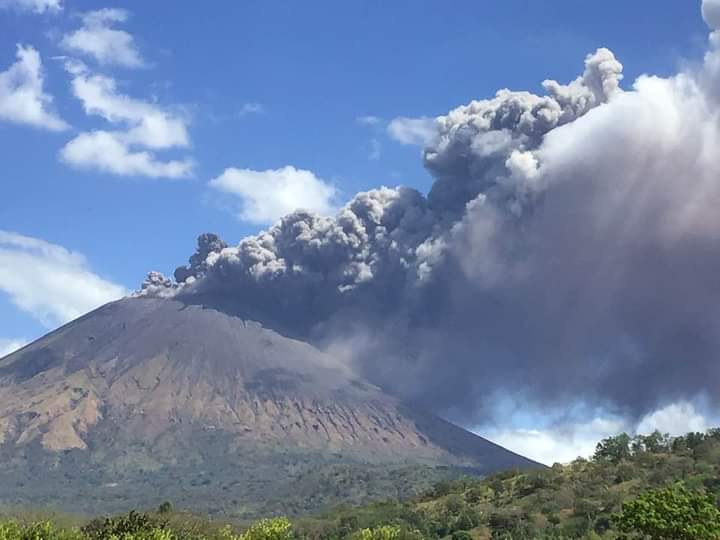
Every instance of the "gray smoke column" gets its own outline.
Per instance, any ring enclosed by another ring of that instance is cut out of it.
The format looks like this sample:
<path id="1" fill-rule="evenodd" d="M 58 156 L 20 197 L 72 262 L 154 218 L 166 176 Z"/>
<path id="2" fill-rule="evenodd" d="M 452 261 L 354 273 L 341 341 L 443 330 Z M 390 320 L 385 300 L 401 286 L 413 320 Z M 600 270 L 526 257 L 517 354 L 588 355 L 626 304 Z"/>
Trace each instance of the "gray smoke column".
<path id="1" fill-rule="evenodd" d="M 429 195 L 429 203 L 441 213 L 452 212 L 455 217 L 463 212 L 467 203 L 481 193 L 488 195 L 518 195 L 510 177 L 517 167 L 525 165 L 520 157 L 513 156 L 514 152 L 534 150 L 541 144 L 546 134 L 585 115 L 592 109 L 608 101 L 618 93 L 623 67 L 608 49 L 600 49 L 586 58 L 584 74 L 568 85 L 562 85 L 549 79 L 542 84 L 548 96 L 539 96 L 526 92 L 499 91 L 494 99 L 478 101 L 457 108 L 438 120 L 438 136 L 436 143 L 424 150 L 424 164 L 437 179 Z"/>
<path id="2" fill-rule="evenodd" d="M 141 294 L 171 294 L 188 302 L 214 302 L 245 312 L 348 357 L 370 378 L 402 396 L 460 420 L 483 421 L 491 412 L 492 400 L 503 391 L 544 407 L 579 403 L 602 406 L 635 418 L 677 399 L 720 395 L 720 162 L 720 105 L 716 96 L 720 55 L 712 45 L 701 67 L 669 78 L 642 76 L 629 89 L 621 90 L 622 66 L 607 48 L 586 57 L 584 73 L 568 85 L 545 81 L 545 95 L 501 90 L 494 98 L 471 102 L 437 119 L 437 137 L 423 152 L 424 164 L 436 180 L 428 198 L 410 188 L 382 188 L 357 195 L 333 218 L 296 211 L 266 231 L 228 247 L 216 237 L 202 237 L 198 252 L 175 275 L 178 283 L 167 283 L 155 274 Z M 705 20 L 716 21 L 717 10 L 706 1 Z"/>

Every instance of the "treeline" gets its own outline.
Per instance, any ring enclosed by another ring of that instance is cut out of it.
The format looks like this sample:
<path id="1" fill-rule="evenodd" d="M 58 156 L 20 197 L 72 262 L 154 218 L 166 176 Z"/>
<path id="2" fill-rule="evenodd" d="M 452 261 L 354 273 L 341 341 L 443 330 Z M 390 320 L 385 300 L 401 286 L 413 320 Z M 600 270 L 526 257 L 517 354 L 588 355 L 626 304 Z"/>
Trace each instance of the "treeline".
<path id="1" fill-rule="evenodd" d="M 169 503 L 149 513 L 132 512 L 125 515 L 94 520 L 77 527 L 62 527 L 49 521 L 7 520 L 0 522 L 0 540 L 389 540 L 430 540 L 446 538 L 454 540 L 533 539 L 637 539 L 720 540 L 720 429 L 673 438 L 659 433 L 634 437 L 623 434 L 600 441 L 592 459 L 578 459 L 571 463 L 528 472 L 507 471 L 482 479 L 470 478 L 441 482 L 425 495 L 407 501 L 391 500 L 360 507 L 337 508 L 319 515 L 304 517 L 291 522 L 281 517 L 270 518 L 248 526 L 229 526 L 174 511 Z"/>
<path id="2" fill-rule="evenodd" d="M 656 431 L 649 435 L 639 435 L 632 437 L 625 433 L 602 440 L 597 445 L 593 460 L 609 460 L 616 463 L 636 455 L 667 453 L 685 454 L 689 452 L 695 455 L 698 451 L 702 454 L 720 440 L 720 428 L 713 428 L 703 433 L 699 432 L 691 432 L 684 436 L 674 437 Z"/>
<path id="3" fill-rule="evenodd" d="M 243 532 L 237 533 L 228 525 L 216 529 L 208 525 L 203 526 L 196 524 L 189 527 L 172 526 L 169 520 L 164 519 L 156 514 L 132 512 L 125 515 L 93 521 L 82 527 L 60 527 L 49 521 L 26 522 L 11 520 L 0 523 L 0 540 L 289 540 L 293 538 L 292 526 L 286 518 L 265 519 L 254 524 Z"/>

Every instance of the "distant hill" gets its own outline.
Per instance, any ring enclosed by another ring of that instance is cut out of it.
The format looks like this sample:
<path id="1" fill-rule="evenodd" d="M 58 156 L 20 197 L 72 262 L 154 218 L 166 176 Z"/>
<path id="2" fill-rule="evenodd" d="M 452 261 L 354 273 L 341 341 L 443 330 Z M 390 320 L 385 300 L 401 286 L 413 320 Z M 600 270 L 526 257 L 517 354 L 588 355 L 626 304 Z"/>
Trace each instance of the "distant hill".
<path id="1" fill-rule="evenodd" d="M 48 505 L 86 513 L 115 512 L 134 507 L 150 507 L 168 499 L 183 507 L 231 516 L 248 516 L 270 512 L 300 513 L 343 501 L 357 503 L 389 495 L 409 496 L 462 469 L 481 475 L 509 468 L 535 468 L 539 465 L 425 412 L 414 410 L 360 378 L 335 359 L 306 344 L 219 310 L 165 299 L 129 298 L 103 306 L 0 361 L 0 505 Z"/>

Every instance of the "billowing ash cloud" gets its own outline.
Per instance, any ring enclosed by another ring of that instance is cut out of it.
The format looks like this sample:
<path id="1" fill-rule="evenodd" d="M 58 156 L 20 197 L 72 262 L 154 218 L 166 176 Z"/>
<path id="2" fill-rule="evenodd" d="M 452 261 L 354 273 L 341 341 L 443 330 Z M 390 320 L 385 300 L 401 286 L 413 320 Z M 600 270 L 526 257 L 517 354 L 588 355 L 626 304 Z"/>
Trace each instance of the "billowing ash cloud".
<path id="1" fill-rule="evenodd" d="M 706 22 L 711 28 L 716 29 L 720 28 L 720 0 L 704 0 L 702 6 L 702 11 L 703 17 Z"/>
<path id="2" fill-rule="evenodd" d="M 481 193 L 491 196 L 517 196 L 517 186 L 513 185 L 512 174 L 517 169 L 536 165 L 530 156 L 522 156 L 521 152 L 537 149 L 545 135 L 556 128 L 575 121 L 597 106 L 607 102 L 618 93 L 623 67 L 608 49 L 600 49 L 586 58 L 584 75 L 567 85 L 562 85 L 550 79 L 542 84 L 549 95 L 539 96 L 526 92 L 499 91 L 494 99 L 478 101 L 457 108 L 438 120 L 438 141 L 424 150 L 424 164 L 437 179 L 429 195 L 430 204 L 441 213 L 452 212 L 455 217 L 463 212 L 467 203 Z"/>
<path id="3" fill-rule="evenodd" d="M 580 402 L 590 407 L 600 406 L 637 419 L 663 405 L 705 394 L 711 401 L 720 389 L 720 304 L 715 297 L 720 288 L 720 177 L 720 105 L 715 91 L 720 53 L 711 47 L 701 67 L 666 79 L 643 75 L 628 90 L 621 90 L 622 66 L 606 48 L 587 57 L 583 75 L 567 85 L 545 81 L 545 96 L 502 90 L 492 99 L 471 102 L 437 119 L 436 136 L 422 154 L 426 166 L 436 180 L 428 198 L 410 188 L 383 188 L 356 195 L 334 218 L 299 212 L 287 216 L 268 230 L 228 248 L 217 236 L 201 236 L 198 252 L 175 275 L 178 284 L 147 283 L 144 294 L 173 294 L 189 302 L 212 302 L 261 319 L 348 357 L 370 378 L 405 397 L 465 421 L 486 419 L 499 392 L 525 401 L 555 408 Z"/>

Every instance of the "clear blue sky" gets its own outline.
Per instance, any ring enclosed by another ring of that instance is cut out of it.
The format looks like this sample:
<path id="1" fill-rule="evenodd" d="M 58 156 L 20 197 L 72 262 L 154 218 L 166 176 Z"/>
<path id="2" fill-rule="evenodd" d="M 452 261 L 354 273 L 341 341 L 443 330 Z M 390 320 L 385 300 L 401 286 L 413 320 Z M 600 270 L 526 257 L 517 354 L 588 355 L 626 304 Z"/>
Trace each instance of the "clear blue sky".
<path id="1" fill-rule="evenodd" d="M 280 2 L 271 0 L 226 2 L 125 2 L 122 6 L 104 2 L 65 0 L 62 11 L 39 13 L 17 7 L 0 10 L 0 72 L 16 63 L 16 44 L 31 45 L 41 56 L 44 69 L 44 93 L 54 97 L 52 109 L 70 128 L 58 132 L 0 119 L 0 149 L 3 195 L 0 199 L 0 228 L 86 255 L 88 269 L 105 279 L 133 290 L 150 269 L 169 273 L 192 252 L 197 234 L 212 230 L 233 243 L 261 226 L 240 220 L 227 199 L 207 184 L 229 167 L 263 171 L 289 165 L 310 171 L 339 190 L 340 203 L 358 191 L 381 185 L 407 184 L 427 191 L 431 177 L 422 169 L 417 146 L 401 144 L 389 137 L 383 123 L 394 118 L 438 115 L 472 99 L 488 97 L 502 87 L 535 91 L 546 77 L 565 82 L 580 74 L 584 56 L 602 45 L 613 50 L 625 66 L 626 86 L 640 73 L 670 74 L 685 60 L 700 57 L 708 34 L 695 0 L 608 0 L 600 2 L 573 0 L 344 1 Z M 90 71 L 114 78 L 119 92 L 177 112 L 185 120 L 191 145 L 157 152 L 164 159 L 190 157 L 195 164 L 191 177 L 174 180 L 112 174 L 94 169 L 73 167 L 58 160 L 60 149 L 80 133 L 109 127 L 103 119 L 85 114 L 80 101 L 72 95 L 66 57 L 82 59 Z M 83 26 L 82 14 L 110 6 L 126 9 L 130 18 L 111 27 L 131 34 L 144 65 L 140 68 L 103 64 L 61 45 L 63 37 Z M 33 338 L 47 331 L 52 322 L 43 323 L 32 309 L 19 309 L 6 289 L 0 296 L 0 338 Z M 374 126 L 359 123 L 356 118 L 371 115 L 384 120 Z"/>

